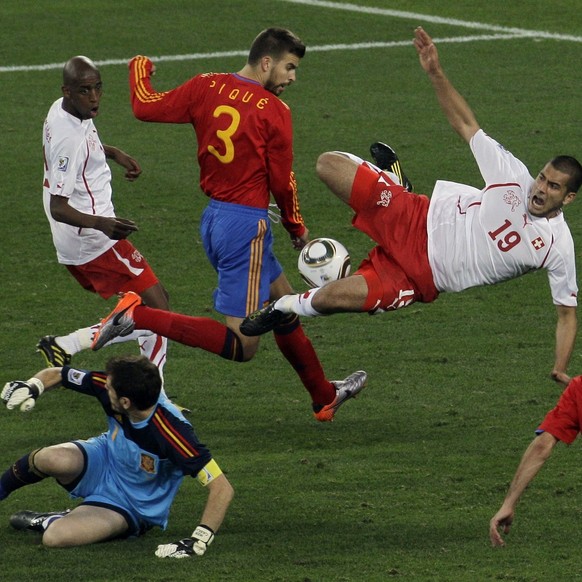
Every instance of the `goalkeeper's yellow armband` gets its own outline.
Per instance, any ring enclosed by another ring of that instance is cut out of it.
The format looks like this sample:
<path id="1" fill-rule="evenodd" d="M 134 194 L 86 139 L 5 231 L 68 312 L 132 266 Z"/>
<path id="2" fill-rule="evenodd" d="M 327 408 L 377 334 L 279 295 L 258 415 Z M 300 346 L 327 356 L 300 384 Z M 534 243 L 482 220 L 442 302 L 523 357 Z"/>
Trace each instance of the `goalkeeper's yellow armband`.
<path id="1" fill-rule="evenodd" d="M 196 477 L 199 482 L 204 486 L 208 485 L 212 481 L 221 475 L 222 471 L 213 458 L 198 472 Z"/>

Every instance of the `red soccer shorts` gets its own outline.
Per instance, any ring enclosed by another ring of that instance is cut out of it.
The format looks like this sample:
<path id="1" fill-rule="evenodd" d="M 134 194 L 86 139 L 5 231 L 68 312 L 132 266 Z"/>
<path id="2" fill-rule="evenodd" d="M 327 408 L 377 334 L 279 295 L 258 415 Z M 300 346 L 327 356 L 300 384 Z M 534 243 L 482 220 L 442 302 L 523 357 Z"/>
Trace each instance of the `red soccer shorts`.
<path id="1" fill-rule="evenodd" d="M 582 377 L 578 376 L 571 381 L 560 397 L 555 408 L 548 412 L 538 431 L 546 431 L 563 442 L 570 444 L 576 439 L 581 429 L 582 415 Z"/>
<path id="2" fill-rule="evenodd" d="M 368 295 L 363 310 L 373 313 L 401 308 L 416 301 L 433 302 L 438 296 L 428 258 L 427 216 L 429 203 L 428 197 L 411 193 L 395 182 L 384 172 L 379 173 L 365 164 L 360 165 L 355 176 L 350 199 L 350 205 L 356 213 L 352 222 L 355 227 L 372 238 L 379 245 L 373 249 L 355 272 L 364 276 L 368 285 Z"/>
<path id="3" fill-rule="evenodd" d="M 95 259 L 82 265 L 66 265 L 69 271 L 86 290 L 99 294 L 103 299 L 108 299 L 117 293 L 131 291 L 140 294 L 147 289 L 158 283 L 158 279 L 144 257 L 128 240 L 124 239 L 119 241 L 110 249 Z"/>

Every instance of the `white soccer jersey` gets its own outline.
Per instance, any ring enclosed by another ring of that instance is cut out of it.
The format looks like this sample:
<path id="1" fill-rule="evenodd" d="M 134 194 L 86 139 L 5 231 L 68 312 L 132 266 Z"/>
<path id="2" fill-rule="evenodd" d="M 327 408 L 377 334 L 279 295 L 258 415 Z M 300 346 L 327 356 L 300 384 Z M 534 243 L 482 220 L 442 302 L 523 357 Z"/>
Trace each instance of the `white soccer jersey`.
<path id="1" fill-rule="evenodd" d="M 534 181 L 525 165 L 480 129 L 471 140 L 470 145 L 486 185 L 483 190 L 452 182 L 438 181 L 434 187 L 428 214 L 428 251 L 435 284 L 439 291 L 459 291 L 474 286 L 492 284 L 516 277 L 531 270 L 547 268 L 554 305 L 577 306 L 577 289 L 573 240 L 562 213 L 551 219 L 534 217 L 529 214 L 527 207 L 528 194 Z"/>
<path id="2" fill-rule="evenodd" d="M 74 227 L 54 220 L 50 212 L 50 199 L 53 194 L 68 198 L 70 206 L 83 213 L 104 216 L 114 216 L 114 208 L 112 203 L 111 174 L 102 144 L 92 120 L 80 120 L 62 109 L 62 98 L 52 104 L 44 124 L 43 139 L 44 167 L 43 200 L 46 215 L 49 221 L 59 263 L 75 265 L 84 264 L 94 259 L 117 243 L 98 230 Z"/>

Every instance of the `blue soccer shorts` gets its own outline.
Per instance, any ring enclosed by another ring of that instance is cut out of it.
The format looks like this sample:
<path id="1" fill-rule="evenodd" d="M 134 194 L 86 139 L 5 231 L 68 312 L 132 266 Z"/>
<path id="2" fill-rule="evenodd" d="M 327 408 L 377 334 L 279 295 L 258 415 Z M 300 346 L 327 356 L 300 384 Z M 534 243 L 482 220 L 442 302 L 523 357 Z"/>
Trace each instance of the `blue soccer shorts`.
<path id="1" fill-rule="evenodd" d="M 266 209 L 257 208 L 211 200 L 201 218 L 200 230 L 203 244 L 207 255 L 218 276 L 218 286 L 214 293 L 214 307 L 220 313 L 227 316 L 243 318 L 263 306 L 270 298 L 270 285 L 284 272 L 273 252 L 273 237 Z"/>

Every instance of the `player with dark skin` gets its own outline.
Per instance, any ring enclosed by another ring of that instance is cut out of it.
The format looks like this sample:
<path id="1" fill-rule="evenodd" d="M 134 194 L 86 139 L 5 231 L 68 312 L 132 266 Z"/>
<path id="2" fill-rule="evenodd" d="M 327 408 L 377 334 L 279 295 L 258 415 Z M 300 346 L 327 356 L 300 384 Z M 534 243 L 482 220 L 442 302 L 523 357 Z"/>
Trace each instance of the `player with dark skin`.
<path id="1" fill-rule="evenodd" d="M 62 92 L 63 96 L 63 110 L 81 120 L 93 119 L 98 115 L 103 88 L 100 72 L 91 60 L 83 56 L 77 56 L 70 59 L 64 67 Z M 112 239 L 117 240 L 125 239 L 138 230 L 138 226 L 130 219 L 85 214 L 72 207 L 67 197 L 52 195 L 50 201 L 50 211 L 55 220 L 74 226 L 99 230 Z M 125 169 L 125 178 L 133 183 L 143 172 L 137 161 L 119 148 L 103 144 L 106 157 L 113 160 Z M 161 309 L 169 309 L 167 290 L 158 283 L 141 293 L 143 300 L 150 306 Z"/>
<path id="2" fill-rule="evenodd" d="M 43 202 L 58 260 L 85 290 L 97 294 L 106 299 L 123 292 L 132 291 L 138 294 L 146 304 L 159 309 L 169 309 L 168 294 L 144 257 L 127 238 L 139 229 L 134 221 L 116 216 L 113 203 L 112 176 L 107 159 L 113 160 L 123 168 L 127 180 L 133 183 L 142 173 L 141 167 L 135 159 L 120 149 L 101 142 L 94 120 L 99 115 L 103 88 L 101 74 L 95 64 L 86 56 L 75 56 L 67 61 L 63 69 L 61 90 L 62 96 L 54 101 L 45 119 L 43 133 L 44 178 L 43 183 Z M 37 351 L 42 354 L 47 365 L 60 367 L 69 364 L 73 355 L 90 347 L 97 325 L 79 328 L 65 335 L 46 335 L 37 343 Z M 166 359 L 167 339 L 152 333 L 135 333 L 120 341 L 137 340 L 141 354 L 149 358 L 162 372 Z"/>

